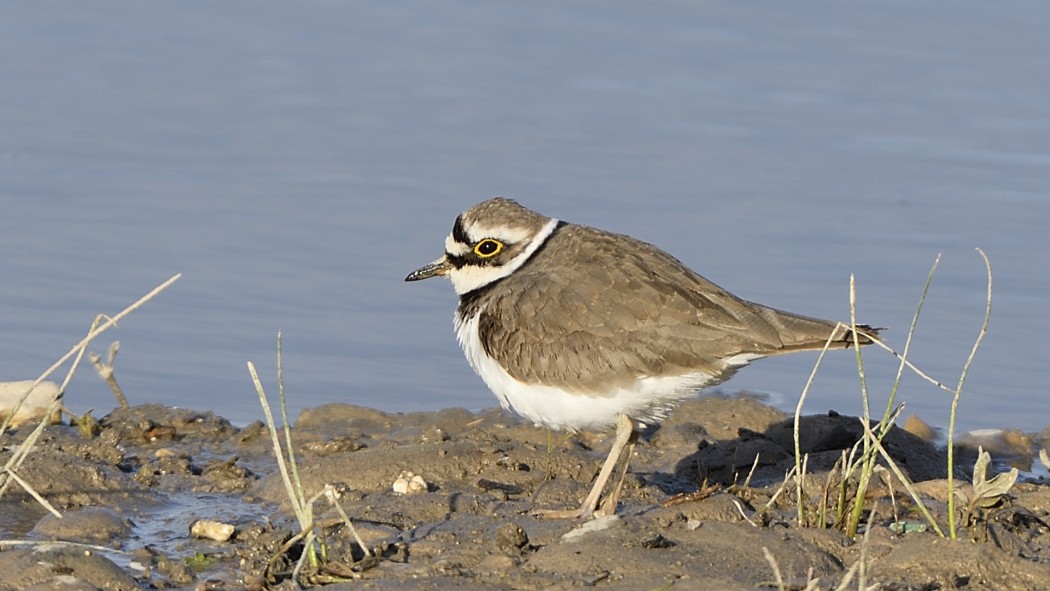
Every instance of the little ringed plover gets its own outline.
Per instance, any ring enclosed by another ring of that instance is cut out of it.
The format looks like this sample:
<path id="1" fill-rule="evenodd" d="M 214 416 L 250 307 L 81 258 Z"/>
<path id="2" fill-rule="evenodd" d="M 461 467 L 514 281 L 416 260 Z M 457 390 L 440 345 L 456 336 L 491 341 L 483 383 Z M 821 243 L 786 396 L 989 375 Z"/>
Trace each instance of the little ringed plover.
<path id="1" fill-rule="evenodd" d="M 870 343 L 879 330 L 860 325 L 856 335 L 842 323 L 785 312 L 741 299 L 697 274 L 664 251 L 632 237 L 549 218 L 506 198 L 491 198 L 457 216 L 441 258 L 407 275 L 406 282 L 446 275 L 460 299 L 454 317 L 455 332 L 469 362 L 506 409 L 554 430 L 602 430 L 616 425 L 616 439 L 588 497 L 578 510 L 546 512 L 554 516 L 589 516 L 597 512 L 599 498 L 622 455 L 629 459 L 640 426 L 661 421 L 679 401 L 700 389 L 721 383 L 752 361 L 767 356 L 823 348 L 828 340 L 835 349 Z M 598 512 L 614 514 L 627 465 L 625 460 L 620 478 Z"/>

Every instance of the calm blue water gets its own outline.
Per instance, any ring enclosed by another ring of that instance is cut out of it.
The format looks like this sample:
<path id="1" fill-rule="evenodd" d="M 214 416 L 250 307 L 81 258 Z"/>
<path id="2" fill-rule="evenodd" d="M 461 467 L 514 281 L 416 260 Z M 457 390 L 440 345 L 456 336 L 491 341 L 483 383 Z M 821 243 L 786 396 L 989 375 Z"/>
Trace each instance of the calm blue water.
<path id="1" fill-rule="evenodd" d="M 119 338 L 117 376 L 130 399 L 212 410 L 243 423 L 262 416 L 244 362 L 254 359 L 272 391 L 276 332 L 283 329 L 284 372 L 293 411 L 335 400 L 405 411 L 496 404 L 456 347 L 450 323 L 455 298 L 448 283 L 404 284 L 406 273 L 438 256 L 455 214 L 478 200 L 502 193 L 553 216 L 624 232 L 654 242 L 744 298 L 812 315 L 848 319 L 848 277 L 856 274 L 861 321 L 891 327 L 889 341 L 901 346 L 932 259 L 945 253 L 918 332 L 913 359 L 953 385 L 982 319 L 986 274 L 974 247 L 985 248 L 995 268 L 995 306 L 990 332 L 968 379 L 959 426 L 1042 428 L 1050 419 L 1045 334 L 1050 272 L 1050 69 L 1050 4 L 1032 2 L 1006 10 L 978 3 L 745 3 L 611 3 L 319 2 L 126 2 L 4 3 L 0 20 L 0 380 L 32 379 L 82 337 L 96 313 L 114 313 L 177 271 L 184 278 L 93 346 L 99 352 Z M 792 407 L 816 357 L 804 355 L 758 362 L 724 387 L 770 392 L 779 405 Z M 829 356 L 806 407 L 813 412 L 861 410 L 852 354 Z M 84 366 L 70 386 L 69 407 L 103 414 L 115 404 L 106 385 Z M 947 395 L 909 376 L 902 393 L 911 410 L 937 426 L 947 423 Z M 897 365 L 887 356 L 871 350 L 867 367 L 879 413 Z"/>

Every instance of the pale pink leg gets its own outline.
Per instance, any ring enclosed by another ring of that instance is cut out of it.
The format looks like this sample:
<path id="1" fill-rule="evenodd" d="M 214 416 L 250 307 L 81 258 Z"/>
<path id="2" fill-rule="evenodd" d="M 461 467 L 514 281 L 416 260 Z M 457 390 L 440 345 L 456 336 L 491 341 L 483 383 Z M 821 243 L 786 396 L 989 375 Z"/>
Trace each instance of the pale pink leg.
<path id="1" fill-rule="evenodd" d="M 550 518 L 566 518 L 589 517 L 594 515 L 603 490 L 625 450 L 628 450 L 628 455 L 619 481 L 601 510 L 601 514 L 614 514 L 629 461 L 634 442 L 637 437 L 632 419 L 624 414 L 618 415 L 616 436 L 609 454 L 602 467 L 590 492 L 578 510 L 539 510 L 534 513 L 540 516 Z"/>

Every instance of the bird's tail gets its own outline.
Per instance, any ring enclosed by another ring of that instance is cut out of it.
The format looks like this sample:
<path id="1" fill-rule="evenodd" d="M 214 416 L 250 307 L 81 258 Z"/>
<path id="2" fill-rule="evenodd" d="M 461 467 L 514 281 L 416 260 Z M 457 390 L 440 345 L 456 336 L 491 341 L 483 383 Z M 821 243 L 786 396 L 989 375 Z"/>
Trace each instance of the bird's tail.
<path id="1" fill-rule="evenodd" d="M 883 328 L 878 328 L 867 325 L 856 325 L 856 335 L 849 324 L 805 316 L 770 308 L 763 308 L 759 314 L 779 329 L 782 347 L 773 354 L 822 349 L 830 338 L 830 348 L 848 348 L 858 344 L 863 346 L 874 342 Z"/>

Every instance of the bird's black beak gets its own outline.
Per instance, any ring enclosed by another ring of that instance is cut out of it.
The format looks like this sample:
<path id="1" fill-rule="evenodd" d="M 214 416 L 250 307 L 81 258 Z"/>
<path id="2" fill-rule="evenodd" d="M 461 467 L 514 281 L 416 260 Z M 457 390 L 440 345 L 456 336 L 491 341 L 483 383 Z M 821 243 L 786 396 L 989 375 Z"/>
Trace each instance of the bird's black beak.
<path id="1" fill-rule="evenodd" d="M 410 273 L 404 280 L 408 282 L 422 280 L 437 276 L 443 276 L 447 274 L 451 267 L 449 262 L 447 256 L 443 257 L 433 262 Z"/>

